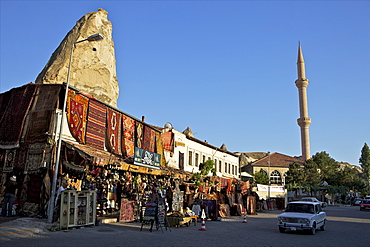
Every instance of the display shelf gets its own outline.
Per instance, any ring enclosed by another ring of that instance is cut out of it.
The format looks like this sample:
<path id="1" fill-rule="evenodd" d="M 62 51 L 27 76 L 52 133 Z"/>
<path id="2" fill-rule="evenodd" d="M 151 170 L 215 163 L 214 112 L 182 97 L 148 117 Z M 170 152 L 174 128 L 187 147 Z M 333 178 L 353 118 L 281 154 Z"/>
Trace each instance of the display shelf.
<path id="1" fill-rule="evenodd" d="M 60 217 L 60 228 L 65 229 L 65 228 L 82 226 L 91 225 L 95 225 L 96 211 L 96 195 L 95 191 L 84 191 L 64 190 L 62 194 Z"/>

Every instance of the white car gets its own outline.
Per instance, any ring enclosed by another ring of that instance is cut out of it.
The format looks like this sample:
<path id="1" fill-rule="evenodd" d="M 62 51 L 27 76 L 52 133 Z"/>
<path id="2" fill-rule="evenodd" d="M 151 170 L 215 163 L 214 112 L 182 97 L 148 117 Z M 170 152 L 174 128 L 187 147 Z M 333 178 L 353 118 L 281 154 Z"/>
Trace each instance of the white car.
<path id="1" fill-rule="evenodd" d="M 282 233 L 286 231 L 291 231 L 304 230 L 309 231 L 310 234 L 314 235 L 317 229 L 324 231 L 326 222 L 326 213 L 322 209 L 320 203 L 316 202 L 298 201 L 287 203 L 287 205 L 284 213 L 278 215 L 278 223 L 279 231 Z"/>
<path id="2" fill-rule="evenodd" d="M 321 205 L 321 207 L 326 207 L 326 203 L 324 202 L 319 201 L 317 198 L 313 197 L 305 197 L 301 199 L 301 201 L 316 202 L 320 203 Z"/>

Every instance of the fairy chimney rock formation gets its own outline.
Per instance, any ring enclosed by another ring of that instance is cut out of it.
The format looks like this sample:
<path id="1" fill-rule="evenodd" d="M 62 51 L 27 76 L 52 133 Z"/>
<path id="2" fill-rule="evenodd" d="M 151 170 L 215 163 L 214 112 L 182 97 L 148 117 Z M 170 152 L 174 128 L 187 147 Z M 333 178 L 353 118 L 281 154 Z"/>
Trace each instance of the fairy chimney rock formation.
<path id="1" fill-rule="evenodd" d="M 36 79 L 36 83 L 49 84 L 61 84 L 67 82 L 67 77 L 70 57 L 72 46 L 74 45 L 70 75 L 69 84 L 79 90 L 91 95 L 99 100 L 112 106 L 116 107 L 119 93 L 119 87 L 116 75 L 116 64 L 114 47 L 114 43 L 112 37 L 112 24 L 107 18 L 108 12 L 100 8 L 97 12 L 92 12 L 84 15 L 68 33 L 58 47 L 54 52 L 46 65 Z M 99 33 L 105 38 L 99 41 L 85 41 L 74 44 L 74 43 L 85 39 L 92 35 Z"/>

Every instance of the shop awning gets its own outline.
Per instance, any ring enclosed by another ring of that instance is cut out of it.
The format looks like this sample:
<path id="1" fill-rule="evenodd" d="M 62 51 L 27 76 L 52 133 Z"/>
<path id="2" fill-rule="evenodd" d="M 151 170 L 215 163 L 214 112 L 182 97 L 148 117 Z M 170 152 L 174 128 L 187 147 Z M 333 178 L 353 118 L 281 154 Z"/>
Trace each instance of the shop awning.
<path id="1" fill-rule="evenodd" d="M 96 165 L 106 166 L 110 165 L 119 169 L 127 171 L 147 174 L 156 175 L 168 175 L 168 172 L 161 169 L 153 169 L 132 164 L 125 162 L 122 157 L 119 157 L 109 152 L 100 150 L 89 146 L 64 140 L 63 143 L 67 148 L 77 151 L 81 156 L 89 160 Z"/>

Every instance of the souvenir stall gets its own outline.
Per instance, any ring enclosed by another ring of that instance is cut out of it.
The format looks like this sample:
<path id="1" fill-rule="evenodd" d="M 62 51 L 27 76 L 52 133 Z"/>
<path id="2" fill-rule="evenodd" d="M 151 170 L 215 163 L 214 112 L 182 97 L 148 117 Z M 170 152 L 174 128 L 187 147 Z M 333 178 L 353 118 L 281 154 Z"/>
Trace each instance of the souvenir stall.
<path id="1" fill-rule="evenodd" d="M 222 217 L 227 217 L 233 215 L 242 215 L 246 212 L 245 203 L 243 199 L 243 195 L 246 194 L 249 188 L 249 184 L 236 179 L 225 179 L 216 176 L 207 178 L 203 184 L 198 187 L 191 181 L 184 183 L 185 187 L 185 194 L 184 207 L 189 207 L 200 218 L 203 209 L 207 219 L 218 220 Z"/>

